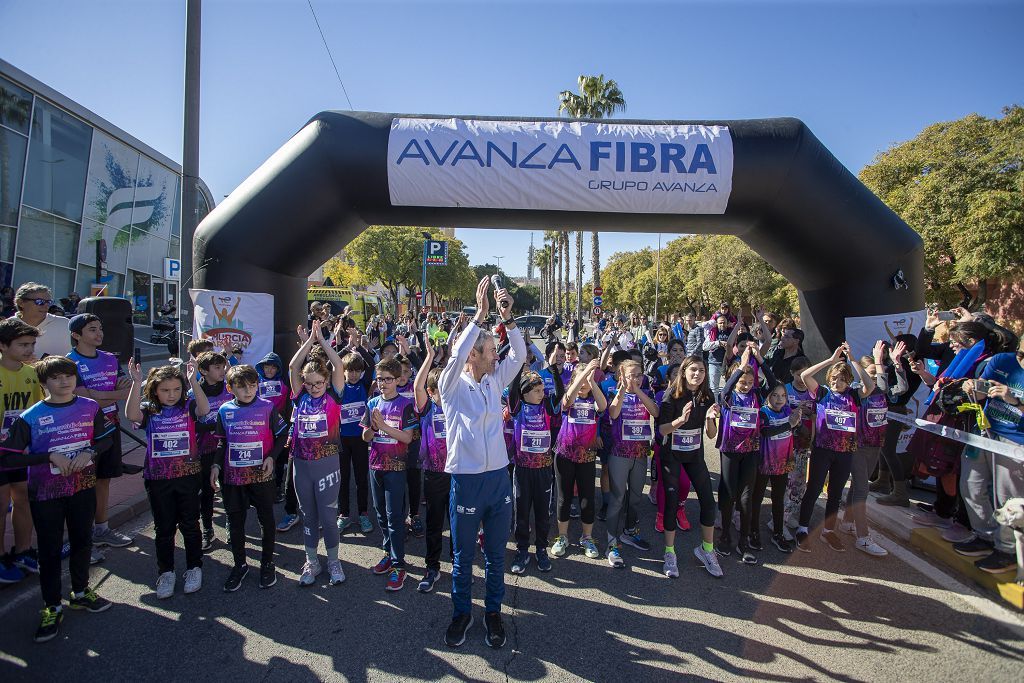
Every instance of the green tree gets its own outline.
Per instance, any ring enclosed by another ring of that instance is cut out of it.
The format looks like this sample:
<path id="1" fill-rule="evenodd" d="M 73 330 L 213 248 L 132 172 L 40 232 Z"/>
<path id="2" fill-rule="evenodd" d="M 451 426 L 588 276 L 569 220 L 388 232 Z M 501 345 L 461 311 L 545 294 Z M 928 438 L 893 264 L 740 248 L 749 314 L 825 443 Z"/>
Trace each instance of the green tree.
<path id="1" fill-rule="evenodd" d="M 1018 104 L 1003 109 L 1001 118 L 990 119 L 973 113 L 956 121 L 932 124 L 911 140 L 889 148 L 860 172 L 859 178 L 923 238 L 925 250 L 925 278 L 930 298 L 948 306 L 969 295 L 964 283 L 1019 275 L 1024 269 L 1024 110 Z M 984 287 L 978 287 L 982 300 L 985 296 Z"/>
<path id="2" fill-rule="evenodd" d="M 427 279 L 428 295 L 432 301 L 431 306 L 438 307 L 444 302 L 450 303 L 471 300 L 475 297 L 475 288 L 478 280 L 469 264 L 468 254 L 461 240 L 445 235 L 437 228 L 428 230 L 434 238 L 448 242 L 448 263 L 444 266 L 427 266 Z M 416 264 L 421 267 L 422 252 Z M 421 285 L 418 279 L 415 287 L 417 291 Z"/>
<path id="3" fill-rule="evenodd" d="M 388 291 L 397 310 L 400 289 L 403 285 L 411 290 L 417 287 L 421 274 L 423 244 L 422 229 L 409 226 L 387 226 L 375 225 L 368 227 L 346 247 L 346 252 L 360 270 L 371 281 L 379 281 Z"/>
<path id="4" fill-rule="evenodd" d="M 611 79 L 605 80 L 604 74 L 597 76 L 579 75 L 578 80 L 578 94 L 568 90 L 561 91 L 558 96 L 559 102 L 558 113 L 566 112 L 572 118 L 602 119 L 627 110 L 623 94 L 615 80 Z M 597 231 L 591 231 L 593 287 L 601 286 L 599 236 Z"/>
<path id="5" fill-rule="evenodd" d="M 340 287 L 347 287 L 365 285 L 370 284 L 365 276 L 356 265 L 343 260 L 335 256 L 328 260 L 323 267 L 323 272 L 325 279 L 330 278 L 334 285 Z"/>

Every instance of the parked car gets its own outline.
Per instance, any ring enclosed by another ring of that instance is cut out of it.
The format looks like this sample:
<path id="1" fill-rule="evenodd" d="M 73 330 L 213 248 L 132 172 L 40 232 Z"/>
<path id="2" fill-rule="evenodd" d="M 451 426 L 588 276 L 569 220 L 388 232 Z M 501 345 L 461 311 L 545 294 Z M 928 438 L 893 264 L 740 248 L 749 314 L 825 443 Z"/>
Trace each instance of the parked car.
<path id="1" fill-rule="evenodd" d="M 539 336 L 547 321 L 547 317 L 538 315 L 525 315 L 515 318 L 518 327 L 525 331 L 527 331 L 533 336 Z"/>

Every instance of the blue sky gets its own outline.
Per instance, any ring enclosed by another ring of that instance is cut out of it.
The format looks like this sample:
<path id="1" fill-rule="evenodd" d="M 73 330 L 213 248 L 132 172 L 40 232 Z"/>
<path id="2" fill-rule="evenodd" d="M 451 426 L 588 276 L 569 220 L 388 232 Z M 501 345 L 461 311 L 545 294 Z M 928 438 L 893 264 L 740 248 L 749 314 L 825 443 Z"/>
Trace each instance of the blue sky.
<path id="1" fill-rule="evenodd" d="M 928 124 L 976 112 L 995 117 L 1002 106 L 1024 100 L 1024 62 L 1019 51 L 1024 2 L 748 2 L 359 2 L 312 0 L 355 110 L 407 113 L 555 116 L 559 90 L 574 88 L 579 73 L 602 73 L 618 81 L 628 104 L 626 117 L 646 119 L 719 119 L 794 116 L 802 118 L 843 163 L 855 173 L 891 144 L 911 138 Z M 1 1 L 2 57 L 180 162 L 185 0 Z M 230 192 L 318 110 L 349 108 L 305 0 L 205 0 L 203 10 L 201 174 L 218 199 Z M 529 231 L 459 230 L 475 265 L 502 256 L 505 272 L 524 275 Z M 657 235 L 602 234 L 602 256 L 657 243 Z"/>

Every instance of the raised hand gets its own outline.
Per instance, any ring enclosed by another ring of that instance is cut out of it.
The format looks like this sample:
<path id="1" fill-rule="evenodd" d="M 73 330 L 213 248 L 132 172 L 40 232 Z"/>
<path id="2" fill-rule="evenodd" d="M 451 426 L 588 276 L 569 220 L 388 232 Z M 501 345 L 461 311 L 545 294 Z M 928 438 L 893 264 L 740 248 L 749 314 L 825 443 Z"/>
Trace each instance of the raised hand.
<path id="1" fill-rule="evenodd" d="M 486 317 L 490 310 L 490 306 L 488 292 L 490 285 L 490 278 L 486 276 L 479 281 L 476 293 L 476 299 L 477 307 L 476 318 L 478 322 L 483 321 Z"/>
<path id="2" fill-rule="evenodd" d="M 873 357 L 876 365 L 881 365 L 885 354 L 885 343 L 881 340 L 877 340 L 874 345 L 872 352 Z"/>
<path id="3" fill-rule="evenodd" d="M 900 360 L 907 350 L 906 344 L 902 341 L 897 341 L 890 349 L 889 355 L 894 364 L 899 365 Z"/>
<path id="4" fill-rule="evenodd" d="M 194 363 L 190 362 L 191 363 L 186 364 L 186 377 L 189 383 L 195 382 L 197 375 L 197 369 Z"/>
<path id="5" fill-rule="evenodd" d="M 134 358 L 130 358 L 127 366 L 128 374 L 132 381 L 137 384 L 141 382 L 142 377 L 141 372 L 141 366 L 137 363 L 136 363 Z"/>
<path id="6" fill-rule="evenodd" d="M 296 331 L 297 336 L 301 343 L 303 344 L 308 340 L 309 336 L 309 332 L 304 325 L 298 325 Z"/>

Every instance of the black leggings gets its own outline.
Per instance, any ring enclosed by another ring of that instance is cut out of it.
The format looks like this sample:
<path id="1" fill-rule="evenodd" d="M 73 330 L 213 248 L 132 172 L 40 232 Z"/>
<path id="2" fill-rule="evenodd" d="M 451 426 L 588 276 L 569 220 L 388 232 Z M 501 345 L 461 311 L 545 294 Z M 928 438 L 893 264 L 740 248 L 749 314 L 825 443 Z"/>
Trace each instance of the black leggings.
<path id="1" fill-rule="evenodd" d="M 789 477 L 789 474 L 770 475 L 757 472 L 753 488 L 751 516 L 751 529 L 757 533 L 760 529 L 760 514 L 762 502 L 767 486 L 771 484 L 771 495 L 772 517 L 774 532 L 781 534 L 783 530 L 784 509 Z"/>
<path id="2" fill-rule="evenodd" d="M 556 478 L 558 482 L 559 494 L 558 522 L 569 522 L 571 502 L 574 496 L 574 488 L 578 493 L 580 506 L 581 522 L 585 524 L 593 524 L 595 517 L 595 484 L 596 462 L 578 463 L 567 460 L 561 457 L 556 457 Z"/>
<path id="3" fill-rule="evenodd" d="M 664 510 L 675 510 L 679 502 L 679 468 L 683 468 L 690 480 L 692 489 L 696 492 L 700 507 L 700 524 L 705 527 L 713 527 L 715 520 L 715 501 L 709 471 L 701 453 L 693 462 L 682 462 L 682 457 L 670 450 L 662 449 L 660 455 L 660 473 L 664 488 Z M 664 518 L 664 530 L 675 531 L 677 527 L 676 514 L 666 514 Z"/>
<path id="4" fill-rule="evenodd" d="M 894 481 L 905 481 L 907 477 L 903 459 L 904 456 L 896 453 L 899 437 L 902 430 L 902 424 L 894 420 L 887 423 L 883 445 L 881 451 L 882 461 L 890 473 Z"/>
<path id="5" fill-rule="evenodd" d="M 813 513 L 816 502 L 822 491 L 827 477 L 829 483 L 824 524 L 824 529 L 830 531 L 835 528 L 836 516 L 842 500 L 843 491 L 851 474 L 853 453 L 847 452 L 838 452 L 814 446 L 810 457 L 807 489 L 801 503 L 799 521 L 800 527 L 808 527 Z"/>
<path id="6" fill-rule="evenodd" d="M 213 527 L 214 497 L 215 493 L 210 481 L 215 452 L 200 454 L 201 468 L 201 479 L 200 508 L 202 528 L 207 531 L 211 531 Z M 218 482 L 223 486 L 223 469 Z"/>
<path id="7" fill-rule="evenodd" d="M 740 539 L 746 539 L 750 532 L 751 492 L 755 481 L 760 453 L 756 451 L 742 453 L 721 452 L 721 476 L 719 484 L 719 508 L 722 518 L 722 535 L 728 537 L 732 527 L 733 509 L 738 508 L 740 515 Z"/>

